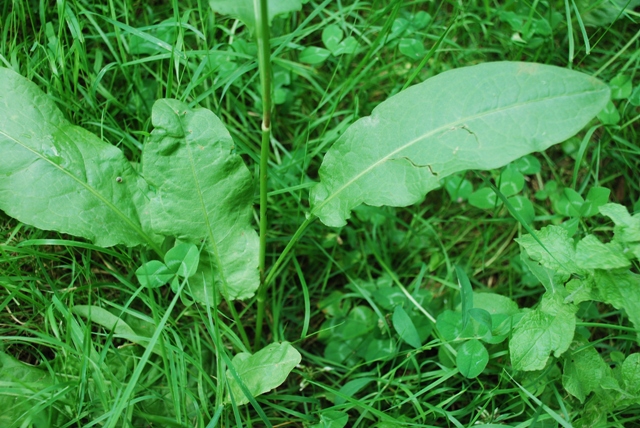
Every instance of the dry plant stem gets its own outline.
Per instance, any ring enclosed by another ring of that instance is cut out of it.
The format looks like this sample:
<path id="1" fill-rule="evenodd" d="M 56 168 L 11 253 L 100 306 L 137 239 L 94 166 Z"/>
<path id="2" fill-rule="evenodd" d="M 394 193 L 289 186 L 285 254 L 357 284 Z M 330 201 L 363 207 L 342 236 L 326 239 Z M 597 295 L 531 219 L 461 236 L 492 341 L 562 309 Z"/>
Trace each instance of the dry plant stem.
<path id="1" fill-rule="evenodd" d="M 270 35 L 268 17 L 268 0 L 254 0 L 254 6 L 256 21 L 256 36 L 258 48 L 258 58 L 262 93 L 263 115 L 261 130 L 262 134 L 259 177 L 260 183 L 260 217 L 259 234 L 260 238 L 259 259 L 259 267 L 261 282 L 257 296 L 258 308 L 256 320 L 256 328 L 254 342 L 254 351 L 259 350 L 264 319 L 266 292 L 265 276 L 266 266 L 266 250 L 267 216 L 267 189 L 268 165 L 271 119 L 271 75 L 270 52 Z"/>

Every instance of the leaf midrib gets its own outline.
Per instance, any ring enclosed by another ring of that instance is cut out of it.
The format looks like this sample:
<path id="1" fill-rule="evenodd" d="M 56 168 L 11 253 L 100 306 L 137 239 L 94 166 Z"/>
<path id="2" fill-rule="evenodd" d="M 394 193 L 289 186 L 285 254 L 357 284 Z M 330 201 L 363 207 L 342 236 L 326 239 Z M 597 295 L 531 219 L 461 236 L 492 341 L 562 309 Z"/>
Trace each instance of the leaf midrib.
<path id="1" fill-rule="evenodd" d="M 222 281 L 224 289 L 223 296 L 228 297 L 228 282 L 226 274 L 224 270 L 224 266 L 209 218 L 209 216 L 203 191 L 199 181 L 192 148 L 188 140 L 188 135 L 189 131 L 185 128 L 181 117 L 177 115 L 184 136 L 184 140 L 189 160 L 189 166 L 193 177 L 197 195 L 200 202 L 201 208 L 205 222 L 206 227 L 209 237 L 210 245 L 212 246 L 216 264 L 218 276 Z"/>
<path id="2" fill-rule="evenodd" d="M 26 145 L 19 140 L 1 130 L 0 133 L 21 147 L 29 151 L 41 160 L 46 162 L 64 174 L 71 178 L 82 187 L 99 200 L 127 224 L 155 250 L 159 251 L 156 246 L 147 234 L 139 227 L 127 216 L 110 201 L 107 199 L 93 187 L 84 182 L 69 171 L 52 161 L 34 149 Z M 65 131 L 56 126 L 56 129 L 68 136 Z M 69 124 L 69 126 L 75 126 L 70 124 Z"/>
<path id="3" fill-rule="evenodd" d="M 604 89 L 586 91 L 565 95 L 541 98 L 531 101 L 512 104 L 508 106 L 490 110 L 455 121 L 450 122 L 434 129 L 421 136 L 410 141 L 404 145 L 394 150 L 360 172 L 335 191 L 319 204 L 312 209 L 311 213 L 315 215 L 327 204 L 355 182 L 383 163 L 391 159 L 396 154 L 415 144 L 436 134 L 466 122 L 501 112 L 502 111 L 530 104 L 538 103 L 556 99 L 568 98 L 579 95 L 587 95 L 600 92 Z"/>

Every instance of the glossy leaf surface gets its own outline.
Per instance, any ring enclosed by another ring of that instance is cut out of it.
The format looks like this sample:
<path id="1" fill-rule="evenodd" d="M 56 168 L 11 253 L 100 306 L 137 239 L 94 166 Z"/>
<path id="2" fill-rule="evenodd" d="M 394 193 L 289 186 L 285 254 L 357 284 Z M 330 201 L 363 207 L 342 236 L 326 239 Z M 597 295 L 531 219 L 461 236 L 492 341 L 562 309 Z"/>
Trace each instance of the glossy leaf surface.
<path id="1" fill-rule="evenodd" d="M 200 279 L 200 284 L 192 287 L 192 291 L 201 302 L 212 303 L 217 289 L 228 299 L 241 299 L 252 296 L 259 283 L 258 266 L 258 235 L 252 227 L 251 208 L 253 201 L 253 187 L 251 175 L 240 156 L 233 152 L 233 141 L 221 121 L 209 110 L 198 108 L 192 109 L 180 101 L 164 99 L 156 102 L 153 108 L 152 121 L 155 128 L 143 149 L 143 174 L 156 191 L 150 195 L 149 209 L 150 229 L 168 236 L 173 236 L 182 241 L 199 245 L 202 239 L 206 240 L 207 257 L 201 257 L 199 271 L 205 275 L 194 275 Z M 215 279 L 216 288 L 210 281 L 210 269 Z M 202 287 L 207 287 L 206 294 Z"/>
<path id="2" fill-rule="evenodd" d="M 580 73 L 552 66 L 529 63 L 495 62 L 448 71 L 391 97 L 374 109 L 371 116 L 358 119 L 328 151 L 319 172 L 321 182 L 313 188 L 310 195 L 312 211 L 326 225 L 338 227 L 345 225 L 352 209 L 363 203 L 374 205 L 406 206 L 420 201 L 426 193 L 438 187 L 441 179 L 461 170 L 498 168 L 529 153 L 543 150 L 572 136 L 588 123 L 608 103 L 610 92 L 608 86 L 596 79 Z"/>
<path id="3" fill-rule="evenodd" d="M 121 244 L 132 246 L 145 243 L 152 244 L 154 239 L 142 229 L 139 208 L 145 204 L 145 185 L 119 149 L 81 128 L 70 123 L 50 98 L 33 83 L 9 69 L 0 68 L 0 148 L 2 155 L 0 166 L 0 209 L 23 222 L 44 229 L 57 231 L 83 237 L 103 247 Z"/>

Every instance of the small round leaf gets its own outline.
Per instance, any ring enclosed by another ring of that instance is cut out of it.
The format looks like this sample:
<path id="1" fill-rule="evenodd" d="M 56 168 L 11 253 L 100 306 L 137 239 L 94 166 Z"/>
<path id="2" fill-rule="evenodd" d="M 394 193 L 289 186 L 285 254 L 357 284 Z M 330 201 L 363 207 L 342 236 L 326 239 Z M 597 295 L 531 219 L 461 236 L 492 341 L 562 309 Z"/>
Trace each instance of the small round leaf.
<path id="1" fill-rule="evenodd" d="M 457 351 L 456 362 L 458 368 L 463 375 L 468 378 L 475 378 L 484 370 L 489 360 L 489 356 L 488 352 L 482 343 L 477 340 L 473 339 L 464 343 Z"/>

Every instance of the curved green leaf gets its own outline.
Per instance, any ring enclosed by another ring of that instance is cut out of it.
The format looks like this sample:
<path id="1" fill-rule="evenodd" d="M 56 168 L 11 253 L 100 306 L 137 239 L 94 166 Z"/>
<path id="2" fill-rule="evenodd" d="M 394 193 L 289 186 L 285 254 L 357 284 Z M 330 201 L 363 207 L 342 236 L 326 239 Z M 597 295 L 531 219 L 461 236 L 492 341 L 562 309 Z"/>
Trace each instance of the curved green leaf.
<path id="1" fill-rule="evenodd" d="M 155 127 L 148 142 L 144 144 L 142 157 L 143 165 L 142 173 L 155 190 L 150 194 L 149 211 L 150 229 L 167 236 L 173 236 L 182 241 L 200 245 L 201 240 L 206 239 L 208 257 L 201 257 L 199 270 L 190 281 L 190 286 L 195 298 L 205 303 L 213 303 L 215 295 L 211 277 L 215 280 L 217 290 L 229 299 L 243 299 L 252 296 L 259 284 L 258 261 L 258 237 L 251 225 L 251 208 L 253 200 L 253 187 L 251 175 L 240 156 L 233 152 L 233 142 L 230 135 L 220 120 L 210 111 L 202 108 L 190 109 L 186 104 L 176 100 L 162 99 L 153 105 L 152 122 Z"/>
<path id="2" fill-rule="evenodd" d="M 456 357 L 456 364 L 462 375 L 468 378 L 474 378 L 481 374 L 485 368 L 489 360 L 489 355 L 487 350 L 481 342 L 475 339 L 473 339 L 463 343 L 463 345 L 458 349 Z"/>
<path id="3" fill-rule="evenodd" d="M 114 333 L 115 337 L 120 337 L 146 347 L 149 343 L 150 337 L 138 334 L 132 327 L 120 318 L 107 310 L 98 306 L 82 305 L 76 305 L 71 308 L 71 312 L 81 316 L 86 319 L 95 323 Z M 162 355 L 160 344 L 156 343 L 152 351 L 158 355 Z"/>
<path id="4" fill-rule="evenodd" d="M 413 322 L 402 306 L 398 305 L 395 308 L 392 318 L 393 326 L 403 340 L 416 349 L 421 347 L 422 345 L 418 332 Z"/>
<path id="5" fill-rule="evenodd" d="M 509 348 L 512 365 L 515 370 L 531 371 L 543 369 L 547 363 L 551 353 L 558 357 L 568 349 L 573 339 L 576 322 L 575 314 L 577 307 L 563 303 L 563 299 L 557 294 L 547 293 L 543 295 L 540 307 L 525 314 L 516 326 L 509 344 Z"/>
<path id="6" fill-rule="evenodd" d="M 144 243 L 153 245 L 153 238 L 142 230 L 138 207 L 144 206 L 146 196 L 142 191 L 146 186 L 118 148 L 101 140 L 87 131 L 70 123 L 50 98 L 33 83 L 9 69 L 0 68 L 0 148 L 2 155 L 0 166 L 0 209 L 21 221 L 42 229 L 57 231 L 83 237 L 103 247 L 121 244 L 132 246 Z"/>
<path id="7" fill-rule="evenodd" d="M 427 192 L 438 187 L 441 179 L 461 170 L 497 168 L 534 151 L 540 151 L 575 134 L 607 104 L 610 92 L 608 86 L 596 79 L 580 73 L 556 67 L 531 63 L 497 62 L 462 68 L 443 73 L 393 96 L 375 108 L 371 116 L 359 119 L 340 138 L 327 153 L 320 169 L 320 183 L 313 188 L 310 196 L 313 213 L 326 225 L 338 227 L 345 224 L 352 209 L 363 203 L 370 205 L 406 206 L 420 201 Z"/>
<path id="8" fill-rule="evenodd" d="M 287 342 L 273 343 L 252 355 L 245 352 L 237 354 L 232 361 L 235 371 L 251 394 L 255 397 L 276 388 L 284 382 L 289 374 L 301 361 L 301 354 Z M 228 369 L 226 373 L 229 391 L 225 403 L 231 403 L 231 393 L 237 406 L 248 403 L 249 401 L 235 377 Z"/>

